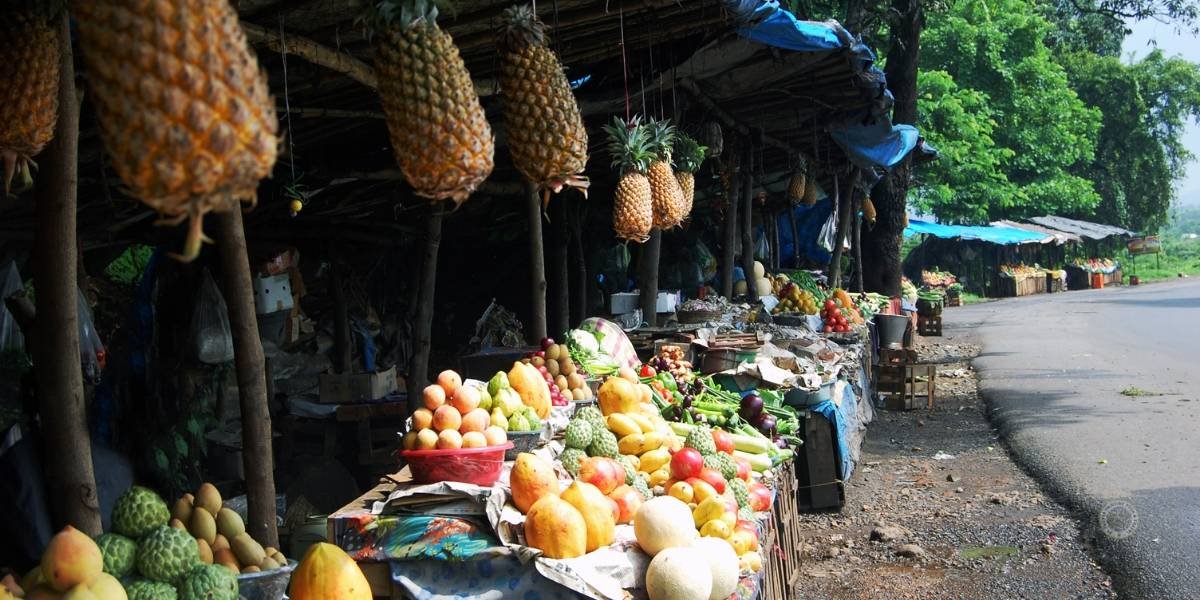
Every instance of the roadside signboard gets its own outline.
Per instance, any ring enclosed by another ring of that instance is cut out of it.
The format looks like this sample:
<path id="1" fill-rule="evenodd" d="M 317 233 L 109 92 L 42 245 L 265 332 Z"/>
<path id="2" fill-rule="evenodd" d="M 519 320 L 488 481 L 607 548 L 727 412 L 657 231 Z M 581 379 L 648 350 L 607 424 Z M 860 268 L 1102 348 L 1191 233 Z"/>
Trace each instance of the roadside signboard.
<path id="1" fill-rule="evenodd" d="M 1145 237 L 1131 239 L 1127 244 L 1128 251 L 1131 255 L 1148 254 L 1157 254 L 1162 252 L 1162 246 L 1161 242 L 1157 236 L 1149 236 Z"/>

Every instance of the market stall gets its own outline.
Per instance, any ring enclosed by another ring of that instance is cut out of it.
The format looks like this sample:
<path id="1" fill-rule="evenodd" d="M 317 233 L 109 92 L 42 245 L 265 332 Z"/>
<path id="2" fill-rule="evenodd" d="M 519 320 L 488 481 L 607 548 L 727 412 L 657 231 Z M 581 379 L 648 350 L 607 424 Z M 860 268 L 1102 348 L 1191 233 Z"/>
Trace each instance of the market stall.
<path id="1" fill-rule="evenodd" d="M 1101 288 L 1105 286 L 1120 285 L 1124 279 L 1120 263 L 1113 258 L 1125 248 L 1125 243 L 1137 233 L 1119 227 L 1054 216 L 1042 216 L 1029 219 L 1033 224 L 1049 230 L 1076 237 L 1082 242 L 1075 245 L 1076 250 L 1065 263 L 1067 289 L 1075 290 Z"/>

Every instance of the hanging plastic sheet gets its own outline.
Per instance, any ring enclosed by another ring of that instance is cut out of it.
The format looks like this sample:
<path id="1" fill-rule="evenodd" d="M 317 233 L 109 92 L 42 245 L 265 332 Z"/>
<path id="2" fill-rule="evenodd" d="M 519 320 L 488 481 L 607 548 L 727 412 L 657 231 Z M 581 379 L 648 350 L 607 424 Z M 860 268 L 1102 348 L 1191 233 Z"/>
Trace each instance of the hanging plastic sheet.
<path id="1" fill-rule="evenodd" d="M 77 301 L 79 345 L 81 363 L 84 381 L 95 384 L 99 382 L 106 363 L 106 351 L 95 328 L 91 310 L 82 291 L 77 288 Z"/>
<path id="2" fill-rule="evenodd" d="M 194 355 L 199 361 L 208 364 L 219 364 L 235 359 L 231 329 L 228 318 L 227 306 L 210 272 L 206 268 L 201 276 L 201 282 L 196 303 L 193 310 L 190 326 L 191 341 Z"/>
<path id="3" fill-rule="evenodd" d="M 24 348 L 24 339 L 19 327 L 14 318 L 4 304 L 4 300 L 13 294 L 23 289 L 23 285 L 15 263 L 10 261 L 0 269 L 0 352 L 22 352 Z"/>

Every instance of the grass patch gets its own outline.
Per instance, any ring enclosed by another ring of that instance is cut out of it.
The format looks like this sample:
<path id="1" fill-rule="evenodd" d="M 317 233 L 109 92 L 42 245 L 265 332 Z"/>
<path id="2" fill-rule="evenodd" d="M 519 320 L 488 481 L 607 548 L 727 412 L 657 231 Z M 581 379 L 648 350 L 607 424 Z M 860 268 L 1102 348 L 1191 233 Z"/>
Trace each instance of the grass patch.
<path id="1" fill-rule="evenodd" d="M 1131 386 L 1122 390 L 1119 394 L 1129 397 L 1144 397 L 1161 396 L 1162 394 L 1147 390 L 1142 389 L 1135 386 Z"/>
<path id="2" fill-rule="evenodd" d="M 1012 546 L 987 546 L 985 547 L 973 547 L 963 548 L 960 552 L 960 556 L 965 559 L 970 560 L 985 558 L 1005 558 L 1013 556 L 1019 553 L 1019 549 Z"/>
<path id="3" fill-rule="evenodd" d="M 981 303 L 993 300 L 983 296 L 965 291 L 961 292 L 961 298 L 963 305 L 968 305 Z"/>

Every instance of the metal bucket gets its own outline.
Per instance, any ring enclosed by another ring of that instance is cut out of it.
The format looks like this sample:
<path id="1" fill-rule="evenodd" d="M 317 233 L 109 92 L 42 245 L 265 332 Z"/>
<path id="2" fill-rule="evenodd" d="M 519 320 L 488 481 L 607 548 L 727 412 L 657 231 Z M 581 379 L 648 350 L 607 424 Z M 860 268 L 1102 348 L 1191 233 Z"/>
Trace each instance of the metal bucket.
<path id="1" fill-rule="evenodd" d="M 888 348 L 903 348 L 904 337 L 910 320 L 908 317 L 895 315 L 877 314 L 874 318 L 880 337 L 880 346 Z"/>

